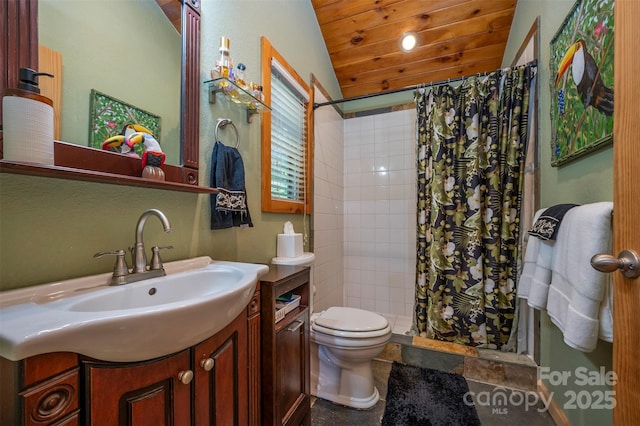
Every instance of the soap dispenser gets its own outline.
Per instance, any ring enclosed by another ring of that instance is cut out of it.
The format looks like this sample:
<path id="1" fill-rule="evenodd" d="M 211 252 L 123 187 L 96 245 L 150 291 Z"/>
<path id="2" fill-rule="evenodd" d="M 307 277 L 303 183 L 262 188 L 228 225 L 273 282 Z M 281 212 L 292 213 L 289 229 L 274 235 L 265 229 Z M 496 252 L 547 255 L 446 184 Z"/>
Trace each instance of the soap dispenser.
<path id="1" fill-rule="evenodd" d="M 38 76 L 47 76 L 53 78 L 54 76 L 48 73 L 39 73 L 32 69 L 28 68 L 19 68 L 19 89 L 20 89 L 38 94 L 40 93 L 40 89 L 38 85 Z"/>
<path id="2" fill-rule="evenodd" d="M 39 73 L 32 69 L 20 67 L 18 88 L 9 88 L 4 90 L 3 97 L 3 159 L 10 161 L 54 165 L 54 121 L 53 100 L 41 95 L 38 85 L 38 77 L 42 75 L 52 77 L 53 75 L 45 73 Z"/>

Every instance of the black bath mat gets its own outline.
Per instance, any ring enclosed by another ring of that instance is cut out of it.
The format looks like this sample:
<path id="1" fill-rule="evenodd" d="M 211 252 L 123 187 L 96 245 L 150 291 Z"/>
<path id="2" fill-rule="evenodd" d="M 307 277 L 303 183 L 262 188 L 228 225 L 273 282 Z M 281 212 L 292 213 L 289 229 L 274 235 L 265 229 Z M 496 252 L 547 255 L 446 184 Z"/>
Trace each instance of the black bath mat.
<path id="1" fill-rule="evenodd" d="M 465 395 L 469 390 L 466 380 L 461 376 L 436 370 L 410 366 L 394 362 L 392 366 L 388 382 L 388 389 L 385 410 L 382 422 L 382 426 L 434 426 L 449 425 L 453 426 L 462 425 L 467 426 L 481 424 L 474 406 L 466 404 L 465 401 L 471 401 L 471 397 Z"/>

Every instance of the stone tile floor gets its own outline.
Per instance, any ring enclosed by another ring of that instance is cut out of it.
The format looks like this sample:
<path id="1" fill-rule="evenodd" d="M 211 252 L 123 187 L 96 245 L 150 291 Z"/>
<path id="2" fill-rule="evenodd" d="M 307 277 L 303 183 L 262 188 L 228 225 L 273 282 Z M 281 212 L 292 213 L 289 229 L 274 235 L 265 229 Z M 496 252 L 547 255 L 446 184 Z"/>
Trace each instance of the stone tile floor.
<path id="1" fill-rule="evenodd" d="M 464 354 L 430 350 L 416 345 L 411 337 L 395 334 L 395 330 L 389 345 L 379 359 L 375 359 L 372 364 L 376 386 L 381 394 L 380 400 L 371 410 L 356 410 L 338 405 L 321 399 L 312 398 L 311 423 L 315 426 L 333 426 L 354 425 L 363 426 L 380 425 L 384 412 L 387 389 L 387 381 L 393 360 L 407 364 L 437 369 L 465 375 L 470 389 L 470 396 L 473 400 L 482 425 L 491 426 L 511 425 L 550 426 L 555 424 L 535 389 L 523 390 L 521 377 L 528 378 L 527 366 L 520 367 L 514 364 L 510 365 L 509 375 L 503 376 L 504 371 L 495 367 L 503 364 L 499 361 L 490 360 L 494 373 L 486 378 L 492 385 L 470 379 L 469 375 L 476 377 L 474 371 L 479 367 L 474 365 L 472 371 L 465 367 L 465 363 L 476 358 Z M 511 371 L 515 368 L 519 371 L 514 382 L 509 382 L 514 375 Z M 506 383 L 499 382 L 504 379 Z"/>

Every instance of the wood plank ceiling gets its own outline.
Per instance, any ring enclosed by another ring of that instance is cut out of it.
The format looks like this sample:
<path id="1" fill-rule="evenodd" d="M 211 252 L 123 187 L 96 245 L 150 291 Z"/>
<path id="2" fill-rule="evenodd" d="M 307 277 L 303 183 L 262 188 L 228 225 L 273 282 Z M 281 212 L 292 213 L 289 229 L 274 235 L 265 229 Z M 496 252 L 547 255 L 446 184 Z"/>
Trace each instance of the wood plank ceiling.
<path id="1" fill-rule="evenodd" d="M 163 11 L 167 17 L 179 34 L 181 34 L 181 20 L 182 6 L 180 0 L 156 0 L 157 3 Z"/>
<path id="2" fill-rule="evenodd" d="M 311 0 L 344 98 L 373 94 L 419 84 L 457 78 L 500 68 L 516 6 L 517 0 Z M 399 39 L 407 30 L 419 33 L 420 41 L 418 48 L 407 54 L 399 49 Z"/>

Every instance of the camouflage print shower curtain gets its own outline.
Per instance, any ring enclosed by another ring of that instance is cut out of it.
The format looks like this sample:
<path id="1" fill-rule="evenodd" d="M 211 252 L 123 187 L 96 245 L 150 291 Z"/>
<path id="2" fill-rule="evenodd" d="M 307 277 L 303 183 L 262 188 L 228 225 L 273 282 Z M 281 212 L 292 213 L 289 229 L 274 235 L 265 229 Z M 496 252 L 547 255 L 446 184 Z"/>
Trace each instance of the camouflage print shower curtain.
<path id="1" fill-rule="evenodd" d="M 528 112 L 531 83 L 535 73 L 535 64 L 498 71 L 482 76 L 467 77 L 460 86 L 441 85 L 428 90 L 421 89 L 416 92 L 418 123 L 417 163 L 418 199 L 417 231 L 416 327 L 421 336 L 472 346 L 505 350 L 514 326 L 519 249 L 521 192 L 524 172 L 523 167 L 528 137 Z"/>

